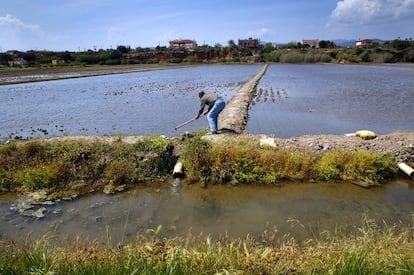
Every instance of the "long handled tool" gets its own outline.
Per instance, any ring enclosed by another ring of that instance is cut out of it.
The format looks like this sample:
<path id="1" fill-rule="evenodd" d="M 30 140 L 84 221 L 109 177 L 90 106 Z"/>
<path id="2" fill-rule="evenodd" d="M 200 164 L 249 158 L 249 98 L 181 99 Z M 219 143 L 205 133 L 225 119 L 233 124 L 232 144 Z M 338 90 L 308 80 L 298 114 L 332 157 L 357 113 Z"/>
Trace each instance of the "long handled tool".
<path id="1" fill-rule="evenodd" d="M 176 131 L 179 127 L 180 128 L 186 125 L 195 120 L 197 119 L 193 118 L 176 126 L 175 129 Z"/>

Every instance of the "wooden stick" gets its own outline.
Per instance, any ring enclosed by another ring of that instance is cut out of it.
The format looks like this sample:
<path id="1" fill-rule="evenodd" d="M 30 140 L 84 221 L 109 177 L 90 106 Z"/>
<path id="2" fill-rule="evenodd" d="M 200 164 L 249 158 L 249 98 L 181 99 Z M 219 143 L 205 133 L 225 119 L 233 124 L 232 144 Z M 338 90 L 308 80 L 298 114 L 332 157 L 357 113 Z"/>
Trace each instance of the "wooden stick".
<path id="1" fill-rule="evenodd" d="M 180 128 L 186 125 L 195 120 L 197 119 L 193 118 L 176 126 L 175 129 L 176 131 L 179 127 Z"/>

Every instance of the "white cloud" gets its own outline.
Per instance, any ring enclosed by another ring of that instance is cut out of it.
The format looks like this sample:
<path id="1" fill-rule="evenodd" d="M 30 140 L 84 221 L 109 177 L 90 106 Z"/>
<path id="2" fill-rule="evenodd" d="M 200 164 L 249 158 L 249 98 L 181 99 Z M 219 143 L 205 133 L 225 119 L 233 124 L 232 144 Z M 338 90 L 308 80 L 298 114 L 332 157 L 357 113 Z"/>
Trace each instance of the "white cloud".
<path id="1" fill-rule="evenodd" d="M 262 28 L 260 29 L 248 32 L 247 35 L 247 36 L 257 38 L 262 37 L 272 32 L 271 31 L 271 30 L 267 28 Z"/>
<path id="2" fill-rule="evenodd" d="M 33 49 L 53 49 L 60 43 L 65 43 L 70 37 L 62 33 L 57 35 L 54 35 L 43 31 L 39 25 L 27 23 L 20 19 L 10 14 L 6 14 L 5 16 L 0 16 L 0 37 L 0 44 L 3 49 L 12 49 L 25 51 Z"/>
<path id="3" fill-rule="evenodd" d="M 324 31 L 324 35 L 329 37 L 346 38 L 354 38 L 366 37 L 386 39 L 394 39 L 397 37 L 412 37 L 413 33 L 412 28 L 414 24 L 414 0 L 340 0 L 330 15 Z"/>
<path id="4" fill-rule="evenodd" d="M 394 22 L 407 17 L 414 16 L 414 0 L 343 0 L 338 2 L 336 7 L 331 14 L 329 24 L 341 23 L 339 24 L 356 24 L 382 22 L 380 23 Z"/>
<path id="5" fill-rule="evenodd" d="M 122 36 L 122 30 L 119 28 L 114 27 L 110 27 L 107 31 L 107 37 L 108 41 L 112 41 L 117 40 Z"/>
<path id="6" fill-rule="evenodd" d="M 0 16 L 0 26 L 4 26 L 9 28 L 13 28 L 15 30 L 30 30 L 35 32 L 40 30 L 40 27 L 37 25 L 24 23 L 23 21 L 17 18 L 10 14 L 5 15 L 7 16 Z"/>
<path id="7" fill-rule="evenodd" d="M 0 44 L 3 49 L 27 50 L 27 47 L 37 47 L 39 43 L 36 41 L 42 41 L 44 37 L 44 34 L 39 26 L 34 24 L 29 24 L 24 22 L 18 18 L 10 14 L 6 14 L 5 16 L 0 16 L 0 33 L 3 35 L 0 35 Z M 31 46 L 35 43 L 32 42 L 36 42 L 36 46 Z"/>

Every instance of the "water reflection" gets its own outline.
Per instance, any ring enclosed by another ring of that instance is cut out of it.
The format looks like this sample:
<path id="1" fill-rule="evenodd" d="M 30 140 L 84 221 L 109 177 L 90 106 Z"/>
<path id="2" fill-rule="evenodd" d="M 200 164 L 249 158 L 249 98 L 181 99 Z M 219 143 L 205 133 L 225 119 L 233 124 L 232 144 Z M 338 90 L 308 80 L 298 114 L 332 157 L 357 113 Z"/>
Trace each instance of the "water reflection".
<path id="1" fill-rule="evenodd" d="M 351 232 L 361 225 L 366 217 L 382 224 L 412 224 L 414 209 L 414 184 L 411 180 L 400 179 L 382 187 L 365 189 L 349 183 L 289 183 L 276 186 L 231 186 L 215 185 L 204 188 L 200 185 L 184 185 L 178 180 L 172 180 L 159 188 L 139 187 L 113 195 L 95 194 L 72 201 L 59 202 L 53 205 L 44 205 L 46 216 L 42 218 L 23 216 L 13 210 L 13 204 L 17 202 L 8 198 L 2 202 L 0 208 L 1 221 L 0 230 L 3 237 L 21 238 L 30 233 L 34 238 L 49 232 L 61 238 L 65 236 L 71 238 L 79 235 L 87 239 L 96 239 L 106 242 L 109 235 L 113 242 L 127 241 L 135 238 L 137 234 L 145 234 L 148 229 L 155 229 L 162 224 L 161 236 L 182 236 L 203 234 L 217 237 L 225 234 L 230 237 L 235 238 L 250 236 L 259 237 L 266 231 L 277 231 L 278 237 L 289 235 L 302 240 L 317 235 L 324 231 L 340 230 L 344 232 Z"/>
<path id="2" fill-rule="evenodd" d="M 396 131 L 412 130 L 412 121 L 405 119 L 413 115 L 414 98 L 411 93 L 414 86 L 414 71 L 411 66 L 354 66 L 332 65 L 270 65 L 257 88 L 256 96 L 249 111 L 249 120 L 245 131 L 254 134 L 273 134 L 282 138 L 312 134 L 341 134 L 348 133 L 363 129 L 370 129 L 379 134 L 385 134 Z"/>

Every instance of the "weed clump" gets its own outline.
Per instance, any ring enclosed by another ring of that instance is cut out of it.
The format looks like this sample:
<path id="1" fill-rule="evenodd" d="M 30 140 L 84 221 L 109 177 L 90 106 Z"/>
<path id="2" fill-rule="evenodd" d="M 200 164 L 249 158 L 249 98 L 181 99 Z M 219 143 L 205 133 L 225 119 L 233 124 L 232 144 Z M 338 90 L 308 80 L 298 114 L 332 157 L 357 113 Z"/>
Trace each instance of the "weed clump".
<path id="1" fill-rule="evenodd" d="M 363 181 L 369 184 L 373 184 L 382 180 L 393 177 L 397 173 L 395 157 L 390 154 L 382 154 L 365 151 L 348 152 L 342 151 L 329 151 L 316 155 L 311 152 L 284 148 L 261 147 L 251 139 L 226 140 L 221 142 L 210 143 L 200 138 L 195 138 L 187 143 L 183 158 L 190 177 L 202 182 L 239 184 L 254 183 L 276 184 L 283 180 L 301 181 L 318 180 L 330 181 L 335 180 L 354 180 Z"/>
<path id="2" fill-rule="evenodd" d="M 45 142 L 33 141 L 21 144 L 15 143 L 8 144 L 0 148 L 0 188 L 10 191 L 16 190 L 33 191 L 46 188 L 52 190 L 69 189 L 71 184 L 83 182 L 89 185 L 96 185 L 110 183 L 117 185 L 126 184 L 133 184 L 164 177 L 170 174 L 177 159 L 173 152 L 174 147 L 167 138 L 145 136 L 134 144 L 119 142 L 108 143 L 104 142 L 87 142 L 78 140 Z"/>
<path id="3" fill-rule="evenodd" d="M 315 167 L 315 178 L 322 180 L 360 180 L 372 184 L 387 178 L 389 178 L 396 174 L 396 159 L 390 154 L 382 155 L 375 153 L 364 151 L 349 152 L 339 151 L 326 152 L 321 158 L 320 158 Z"/>

